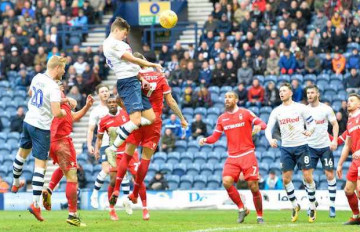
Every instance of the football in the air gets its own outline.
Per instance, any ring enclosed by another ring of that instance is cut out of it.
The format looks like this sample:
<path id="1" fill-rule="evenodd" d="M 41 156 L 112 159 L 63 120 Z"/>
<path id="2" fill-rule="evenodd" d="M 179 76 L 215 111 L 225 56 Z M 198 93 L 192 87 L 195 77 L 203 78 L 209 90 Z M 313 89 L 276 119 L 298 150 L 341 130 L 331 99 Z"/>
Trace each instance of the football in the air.
<path id="1" fill-rule="evenodd" d="M 177 15 L 174 11 L 168 10 L 164 10 L 166 11 L 161 12 L 159 16 L 159 21 L 161 26 L 167 29 L 173 28 L 177 23 L 178 19 Z"/>

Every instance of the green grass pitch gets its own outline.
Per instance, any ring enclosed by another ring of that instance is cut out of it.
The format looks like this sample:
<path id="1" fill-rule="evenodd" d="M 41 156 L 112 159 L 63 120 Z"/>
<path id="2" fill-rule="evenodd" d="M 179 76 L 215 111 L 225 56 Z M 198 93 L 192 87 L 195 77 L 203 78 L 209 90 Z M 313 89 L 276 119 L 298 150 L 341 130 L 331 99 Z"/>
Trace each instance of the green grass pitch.
<path id="1" fill-rule="evenodd" d="M 343 226 L 342 223 L 346 221 L 351 214 L 351 211 L 338 211 L 336 219 L 329 219 L 327 211 L 318 211 L 316 222 L 312 224 L 307 222 L 306 212 L 302 209 L 299 219 L 296 223 L 290 223 L 290 210 L 276 211 L 264 211 L 265 225 L 256 225 L 256 213 L 252 211 L 243 224 L 236 224 L 237 214 L 236 210 L 192 210 L 170 211 L 150 211 L 151 215 L 150 221 L 142 221 L 142 214 L 140 210 L 135 210 L 133 216 L 126 215 L 123 210 L 119 210 L 118 213 L 120 220 L 116 222 L 110 221 L 107 211 L 80 211 L 80 216 L 87 225 L 85 228 L 79 228 L 68 225 L 65 221 L 67 216 L 67 211 L 62 211 L 42 212 L 46 221 L 42 222 L 38 222 L 31 214 L 26 211 L 0 211 L 0 231 L 6 232 L 19 231 L 46 231 L 50 232 L 65 231 L 104 231 L 145 232 L 149 231 L 154 232 L 169 231 L 173 232 L 192 231 L 200 232 L 240 231 L 258 231 L 275 232 L 279 231 L 284 232 L 311 231 L 322 232 L 329 231 L 333 232 L 360 231 L 360 226 Z"/>

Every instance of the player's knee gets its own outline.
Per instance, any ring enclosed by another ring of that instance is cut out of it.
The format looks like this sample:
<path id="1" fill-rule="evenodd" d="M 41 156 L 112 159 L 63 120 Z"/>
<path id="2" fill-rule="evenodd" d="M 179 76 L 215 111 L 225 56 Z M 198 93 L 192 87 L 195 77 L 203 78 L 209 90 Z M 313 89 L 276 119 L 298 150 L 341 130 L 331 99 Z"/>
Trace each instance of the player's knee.
<path id="1" fill-rule="evenodd" d="M 335 176 L 334 177 L 334 172 L 332 171 L 325 171 L 325 174 L 327 178 L 327 180 L 333 180 Z"/>
<path id="2" fill-rule="evenodd" d="M 291 182 L 291 178 L 287 176 L 283 176 L 282 180 L 283 180 L 284 185 L 286 185 L 290 183 Z"/>
<path id="3" fill-rule="evenodd" d="M 135 117 L 130 120 L 138 127 L 141 125 L 141 117 Z"/>
<path id="4" fill-rule="evenodd" d="M 248 186 L 252 193 L 253 192 L 257 192 L 259 189 L 258 183 L 256 182 L 251 181 L 251 183 L 249 180 L 248 185 Z"/>
<path id="5" fill-rule="evenodd" d="M 223 185 L 225 188 L 226 189 L 230 188 L 233 184 L 234 181 L 233 180 L 231 177 L 223 177 Z"/>
<path id="6" fill-rule="evenodd" d="M 311 173 L 312 172 L 307 172 L 309 171 L 303 173 L 305 183 L 306 182 L 307 183 L 311 183 L 313 181 L 313 177 Z"/>

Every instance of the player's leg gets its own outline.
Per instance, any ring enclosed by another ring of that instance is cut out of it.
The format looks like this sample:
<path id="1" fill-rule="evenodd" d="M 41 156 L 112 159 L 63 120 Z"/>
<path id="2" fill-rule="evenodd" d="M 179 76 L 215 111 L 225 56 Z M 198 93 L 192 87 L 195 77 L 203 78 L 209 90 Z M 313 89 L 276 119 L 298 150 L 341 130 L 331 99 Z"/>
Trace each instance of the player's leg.
<path id="1" fill-rule="evenodd" d="M 77 213 L 77 201 L 78 197 L 77 192 L 78 181 L 77 176 L 77 169 L 75 168 L 71 168 L 68 170 L 64 171 L 64 175 L 65 175 L 67 180 L 66 189 L 66 197 L 68 201 L 68 207 L 69 215 L 67 221 L 70 225 L 78 226 L 79 227 L 83 227 L 87 225 L 81 221 Z"/>
<path id="2" fill-rule="evenodd" d="M 300 206 L 297 201 L 295 194 L 295 189 L 292 180 L 293 171 L 296 165 L 296 161 L 292 153 L 293 153 L 294 148 L 286 147 L 281 147 L 280 149 L 281 153 L 280 160 L 280 164 L 282 171 L 282 178 L 284 186 L 285 189 L 288 197 L 292 205 L 293 210 L 291 218 L 292 217 L 291 221 L 293 222 L 297 221 L 299 212 L 300 210 Z"/>
<path id="3" fill-rule="evenodd" d="M 336 192 L 336 178 L 334 170 L 334 159 L 332 151 L 328 148 L 325 148 L 323 152 L 321 159 L 323 169 L 324 169 L 328 185 L 329 199 L 329 217 L 334 218 L 335 218 L 336 214 L 335 208 Z"/>
<path id="4" fill-rule="evenodd" d="M 260 193 L 259 188 L 258 181 L 248 181 L 248 185 L 250 190 L 251 190 L 253 197 L 253 202 L 256 210 L 257 216 L 257 222 L 260 224 L 264 223 L 263 218 L 263 213 L 262 198 L 261 191 Z"/>
<path id="5" fill-rule="evenodd" d="M 108 147 L 102 147 L 100 150 L 100 158 L 102 169 L 97 176 L 94 184 L 94 188 L 90 199 L 91 201 L 91 205 L 92 207 L 97 209 L 99 207 L 98 198 L 98 194 L 106 178 L 109 173 L 110 166 L 108 162 L 107 161 L 107 157 L 105 153 L 105 149 Z"/>
<path id="6" fill-rule="evenodd" d="M 42 193 L 42 199 L 44 208 L 49 211 L 51 210 L 51 196 L 54 189 L 58 184 L 64 175 L 63 172 L 59 166 L 53 173 L 50 180 L 49 185 L 46 190 L 43 190 Z"/>
<path id="7" fill-rule="evenodd" d="M 21 135 L 20 146 L 14 161 L 13 164 L 13 184 L 11 190 L 14 193 L 18 192 L 19 189 L 24 186 L 25 182 L 20 182 L 19 179 L 22 173 L 23 166 L 26 160 L 32 149 L 32 142 L 30 134 L 28 130 L 29 129 L 29 125 L 25 122 L 23 124 L 23 131 Z"/>
<path id="8" fill-rule="evenodd" d="M 124 196 L 127 196 L 123 198 L 123 200 L 122 204 L 125 210 L 125 211 L 128 215 L 132 215 L 133 213 L 132 206 L 130 201 L 128 197 L 130 193 L 130 187 L 131 175 L 128 175 L 127 171 L 121 183 L 121 188 Z"/>
<path id="9" fill-rule="evenodd" d="M 345 186 L 344 191 L 353 214 L 352 217 L 343 225 L 360 225 L 359 208 L 358 203 L 358 199 L 355 192 L 357 186 L 358 174 L 358 169 L 357 165 L 353 161 L 350 166 L 346 177 L 347 181 Z"/>
<path id="10" fill-rule="evenodd" d="M 112 168 L 109 174 L 110 174 L 110 183 L 108 187 L 108 199 L 110 202 L 110 199 L 114 189 L 116 176 L 116 169 Z M 111 205 L 109 201 L 109 209 L 110 219 L 114 221 L 120 220 L 119 219 L 116 213 L 115 206 L 116 203 Z"/>
<path id="11" fill-rule="evenodd" d="M 305 145 L 303 146 L 299 146 L 295 151 L 296 155 L 297 163 L 301 170 L 302 170 L 306 188 L 307 188 L 307 193 L 310 204 L 309 221 L 310 222 L 314 222 L 316 219 L 316 199 L 315 195 L 316 191 L 316 185 L 313 179 L 313 168 L 311 163 L 311 159 L 309 153 L 308 147 L 309 146 Z"/>

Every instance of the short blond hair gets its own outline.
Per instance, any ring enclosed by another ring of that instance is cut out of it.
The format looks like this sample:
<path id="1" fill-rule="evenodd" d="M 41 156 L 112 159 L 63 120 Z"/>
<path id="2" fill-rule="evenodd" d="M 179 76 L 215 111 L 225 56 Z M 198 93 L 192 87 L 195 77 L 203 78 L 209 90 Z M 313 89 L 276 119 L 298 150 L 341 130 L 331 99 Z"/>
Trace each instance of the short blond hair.
<path id="1" fill-rule="evenodd" d="M 53 56 L 48 60 L 47 65 L 47 69 L 51 70 L 57 67 L 58 66 L 65 66 L 67 61 L 68 60 L 64 57 L 53 55 L 55 56 Z"/>

